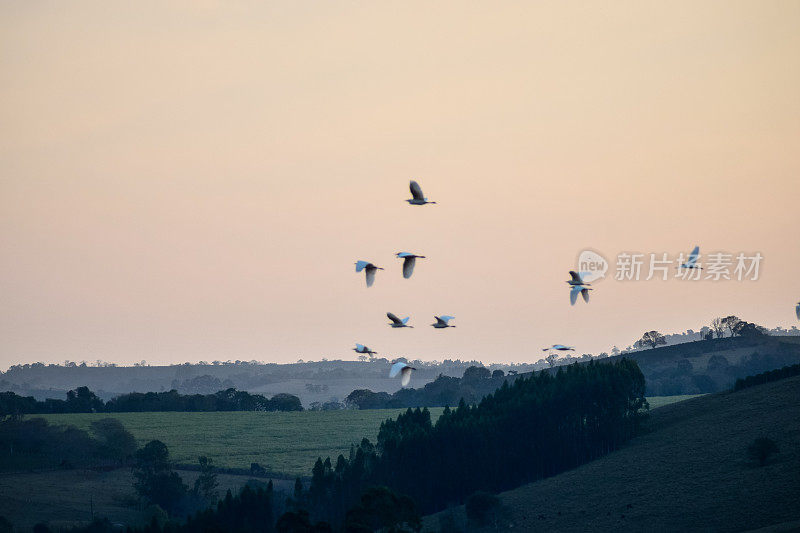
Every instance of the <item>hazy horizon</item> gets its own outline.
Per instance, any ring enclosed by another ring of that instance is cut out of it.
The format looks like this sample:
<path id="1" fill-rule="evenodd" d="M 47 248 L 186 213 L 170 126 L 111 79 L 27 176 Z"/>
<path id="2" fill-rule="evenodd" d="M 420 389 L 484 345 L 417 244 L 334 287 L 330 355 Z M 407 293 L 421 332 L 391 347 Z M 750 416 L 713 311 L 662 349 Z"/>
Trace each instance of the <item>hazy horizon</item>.
<path id="1" fill-rule="evenodd" d="M 354 343 L 364 343 L 384 357 L 522 362 L 541 359 L 541 348 L 558 342 L 574 346 L 578 354 L 622 349 L 650 329 L 668 333 L 697 330 L 713 318 L 732 314 L 770 328 L 797 325 L 799 247 L 791 244 L 800 190 L 800 2 L 637 2 L 545 4 L 328 4 L 208 1 L 197 3 L 7 2 L 0 5 L 0 294 L 0 366 L 100 359 L 121 364 L 252 359 L 273 362 L 354 358 Z M 703 252 L 762 253 L 759 281 L 600 281 L 587 304 L 569 305 L 567 278 L 582 249 L 597 250 L 613 263 L 619 252 L 686 254 L 697 244 Z M 353 266 L 361 258 L 385 267 L 370 290 Z M 400 275 L 399 250 L 425 255 L 408 281 Z M 417 179 L 434 206 L 408 206 L 408 180 Z M 386 311 L 411 317 L 412 330 L 389 329 Z M 456 329 L 436 330 L 428 326 L 438 314 L 454 315 Z"/>

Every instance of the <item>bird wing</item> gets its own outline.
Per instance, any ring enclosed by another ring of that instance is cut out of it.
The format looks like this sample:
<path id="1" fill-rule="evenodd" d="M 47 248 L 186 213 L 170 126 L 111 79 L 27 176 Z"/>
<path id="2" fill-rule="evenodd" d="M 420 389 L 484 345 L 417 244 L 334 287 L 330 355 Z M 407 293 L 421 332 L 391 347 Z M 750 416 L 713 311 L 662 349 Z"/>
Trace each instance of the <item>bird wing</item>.
<path id="1" fill-rule="evenodd" d="M 420 186 L 416 181 L 412 180 L 410 183 L 410 189 L 412 196 L 415 200 L 425 200 Z"/>
<path id="2" fill-rule="evenodd" d="M 689 266 L 692 266 L 697 262 L 699 254 L 699 246 L 695 246 L 695 247 L 690 254 L 688 259 L 685 264 Z"/>
<path id="3" fill-rule="evenodd" d="M 357 352 L 364 353 L 366 349 L 367 348 L 363 345 L 357 343 L 356 346 L 356 350 Z"/>
<path id="4" fill-rule="evenodd" d="M 412 368 L 408 366 L 404 366 L 401 370 L 401 386 L 406 387 L 409 383 L 411 378 Z"/>
<path id="5" fill-rule="evenodd" d="M 411 277 L 414 269 L 416 257 L 412 255 L 410 256 L 406 256 L 404 260 L 403 267 L 403 277 L 407 279 Z"/>
<path id="6" fill-rule="evenodd" d="M 581 291 L 582 290 L 580 286 L 576 285 L 571 288 L 570 293 L 570 302 L 572 306 L 576 303 L 578 295 Z"/>
<path id="7" fill-rule="evenodd" d="M 408 323 L 410 317 L 406 317 L 402 319 L 402 323 L 403 325 L 407 324 L 407 321 Z"/>
<path id="8" fill-rule="evenodd" d="M 390 312 L 387 312 L 387 316 L 393 323 L 398 324 L 402 324 L 402 322 L 397 316 Z"/>
<path id="9" fill-rule="evenodd" d="M 581 292 L 581 294 L 585 302 L 588 303 L 589 301 L 589 290 L 587 289 L 582 289 Z"/>
<path id="10" fill-rule="evenodd" d="M 396 377 L 401 371 L 403 368 L 407 366 L 406 363 L 400 362 L 398 362 L 393 364 L 390 370 L 389 377 L 392 378 Z"/>
<path id="11" fill-rule="evenodd" d="M 583 281 L 579 273 L 575 271 L 569 271 L 569 273 L 571 277 L 573 282 L 579 284 L 583 284 Z"/>
<path id="12" fill-rule="evenodd" d="M 405 258 L 411 256 L 415 255 L 414 254 L 406 252 L 398 252 L 396 255 L 400 258 Z"/>
<path id="13" fill-rule="evenodd" d="M 367 287 L 371 287 L 372 286 L 374 282 L 377 269 L 373 266 L 369 265 L 366 269 L 366 283 Z"/>
<path id="14" fill-rule="evenodd" d="M 356 272 L 360 272 L 371 263 L 367 261 L 360 260 L 356 262 Z"/>
<path id="15" fill-rule="evenodd" d="M 434 317 L 439 321 L 443 322 L 444 324 L 448 324 L 449 320 L 454 319 L 455 317 L 447 315 L 443 315 L 439 317 Z"/>

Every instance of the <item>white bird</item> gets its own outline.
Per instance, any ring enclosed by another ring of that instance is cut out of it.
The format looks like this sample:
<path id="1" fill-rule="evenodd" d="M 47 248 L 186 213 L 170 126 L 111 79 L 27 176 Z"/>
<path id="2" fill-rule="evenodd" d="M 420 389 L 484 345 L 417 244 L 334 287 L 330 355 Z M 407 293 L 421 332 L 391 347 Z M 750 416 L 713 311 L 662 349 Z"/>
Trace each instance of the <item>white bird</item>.
<path id="1" fill-rule="evenodd" d="M 379 353 L 371 350 L 367 347 L 361 344 L 356 343 L 356 348 L 352 349 L 356 352 L 362 354 L 366 354 L 371 355 Z"/>
<path id="2" fill-rule="evenodd" d="M 415 262 L 416 258 L 427 258 L 424 256 L 416 255 L 411 253 L 405 252 L 399 252 L 395 254 L 399 258 L 404 259 L 403 266 L 403 277 L 407 279 L 411 277 L 415 266 Z"/>
<path id="3" fill-rule="evenodd" d="M 569 271 L 571 279 L 566 282 L 571 286 L 570 295 L 570 302 L 572 306 L 576 303 L 578 295 L 581 295 L 586 303 L 589 303 L 589 292 L 587 291 L 594 290 L 590 287 L 590 283 L 585 283 L 582 279 L 581 273 L 573 271 Z"/>
<path id="4" fill-rule="evenodd" d="M 555 344 L 548 348 L 544 348 L 543 351 L 553 350 L 562 351 L 567 351 L 571 350 L 574 351 L 574 347 L 571 347 L 560 344 Z"/>
<path id="5" fill-rule="evenodd" d="M 411 376 L 412 371 L 416 370 L 416 368 L 412 367 L 407 364 L 403 362 L 397 362 L 392 365 L 390 370 L 389 377 L 392 378 L 396 377 L 399 373 L 401 376 L 401 386 L 405 387 L 409 384 Z"/>
<path id="6" fill-rule="evenodd" d="M 406 327 L 413 328 L 413 326 L 406 325 L 410 317 L 406 317 L 401 320 L 397 316 L 390 312 L 387 312 L 387 316 L 392 322 L 389 327 L 396 328 L 402 328 Z"/>
<path id="7" fill-rule="evenodd" d="M 377 270 L 384 270 L 383 268 L 375 266 L 375 265 L 367 261 L 360 260 L 355 263 L 356 268 L 356 272 L 360 272 L 365 269 L 365 274 L 367 288 L 373 285 L 375 279 L 375 275 Z"/>
<path id="8" fill-rule="evenodd" d="M 678 267 L 679 269 L 683 268 L 690 269 L 702 269 L 702 267 L 696 265 L 697 261 L 699 257 L 699 246 L 696 246 L 690 254 L 686 262 L 682 264 Z"/>
<path id="9" fill-rule="evenodd" d="M 410 204 L 415 205 L 436 204 L 436 202 L 430 201 L 426 198 L 424 196 L 420 186 L 416 181 L 412 180 L 410 183 L 410 190 L 412 195 L 412 199 L 405 200 Z"/>
<path id="10" fill-rule="evenodd" d="M 448 324 L 449 320 L 453 319 L 456 317 L 445 315 L 440 316 L 435 316 L 437 323 L 431 324 L 434 328 L 441 329 L 451 327 L 456 327 L 456 326 Z"/>

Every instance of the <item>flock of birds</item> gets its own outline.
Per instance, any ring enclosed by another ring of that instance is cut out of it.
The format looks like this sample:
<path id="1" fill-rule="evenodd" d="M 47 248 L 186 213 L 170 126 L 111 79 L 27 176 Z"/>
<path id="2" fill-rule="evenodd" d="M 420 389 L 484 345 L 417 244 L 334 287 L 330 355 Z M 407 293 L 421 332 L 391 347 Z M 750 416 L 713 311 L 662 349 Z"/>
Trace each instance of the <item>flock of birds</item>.
<path id="1" fill-rule="evenodd" d="M 584 302 L 589 303 L 589 291 L 593 290 L 590 283 L 584 280 L 591 274 L 587 272 L 580 272 L 569 270 L 570 279 L 565 282 L 570 286 L 569 294 L 570 304 L 574 306 L 579 295 L 583 298 Z M 412 372 L 415 368 L 402 361 L 397 361 L 392 364 L 389 374 L 389 378 L 401 377 L 401 384 L 404 388 L 409 384 Z M 368 288 L 374 284 L 377 271 L 385 269 L 369 261 L 360 260 L 355 262 L 355 269 L 357 273 L 365 272 L 365 281 Z M 425 259 L 425 256 L 407 252 L 398 252 L 394 255 L 403 261 L 402 270 L 403 278 L 408 279 L 412 276 L 417 259 Z M 416 181 L 412 180 L 409 187 L 413 198 L 405 200 L 411 205 L 437 204 L 425 197 L 420 186 Z M 699 246 L 695 246 L 685 262 L 675 268 L 680 269 L 703 269 L 697 264 L 699 256 Z M 386 315 L 390 321 L 389 326 L 393 328 L 414 328 L 408 324 L 410 317 L 400 318 L 390 311 Z M 456 317 L 446 315 L 434 317 L 436 322 L 430 325 L 438 330 L 455 326 L 448 323 Z M 574 347 L 567 346 L 560 344 L 555 344 L 542 350 L 546 351 L 574 351 Z M 355 352 L 371 356 L 377 353 L 366 346 L 361 344 L 356 344 Z M 800 320 L 800 302 L 798 302 L 795 313 Z"/>
<path id="2" fill-rule="evenodd" d="M 389 374 L 389 378 L 401 377 L 401 384 L 404 388 L 409 384 L 412 372 L 415 368 L 402 361 L 392 363 Z M 369 261 L 359 260 L 355 264 L 356 273 L 364 272 L 366 285 L 369 289 L 374 283 L 377 271 L 385 269 Z M 413 274 L 417 259 L 426 259 L 425 256 L 407 252 L 398 252 L 394 255 L 403 261 L 402 270 L 403 278 L 409 279 Z M 424 195 L 419 184 L 412 180 L 409 187 L 413 198 L 405 200 L 411 205 L 417 205 L 436 204 L 436 202 L 428 200 Z M 393 328 L 413 328 L 414 326 L 408 324 L 410 317 L 400 318 L 390 311 L 385 314 L 390 321 L 389 326 Z M 448 315 L 434 316 L 436 322 L 430 325 L 437 329 L 443 329 L 455 326 L 448 323 L 456 317 Z M 366 346 L 361 344 L 356 344 L 355 352 L 371 356 L 377 353 Z"/>

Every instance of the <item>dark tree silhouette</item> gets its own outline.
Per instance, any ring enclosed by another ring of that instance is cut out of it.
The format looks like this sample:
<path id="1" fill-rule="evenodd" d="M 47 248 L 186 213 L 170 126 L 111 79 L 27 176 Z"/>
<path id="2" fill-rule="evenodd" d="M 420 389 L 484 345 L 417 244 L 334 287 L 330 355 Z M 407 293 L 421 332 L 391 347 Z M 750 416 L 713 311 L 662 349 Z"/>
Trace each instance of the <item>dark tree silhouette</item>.
<path id="1" fill-rule="evenodd" d="M 654 348 L 660 345 L 666 345 L 666 337 L 657 331 L 653 330 L 645 333 L 643 335 L 639 341 L 636 341 L 642 346 L 651 346 L 649 347 Z"/>
<path id="2" fill-rule="evenodd" d="M 721 338 L 724 336 L 724 332 L 726 328 L 723 317 L 717 317 L 712 320 L 710 325 L 711 329 L 716 335 L 717 338 Z"/>
<path id="3" fill-rule="evenodd" d="M 174 510 L 187 491 L 186 487 L 177 473 L 172 470 L 168 449 L 164 443 L 158 440 L 153 440 L 136 452 L 133 470 L 135 481 L 134 486 L 140 496 L 170 512 Z"/>
<path id="4" fill-rule="evenodd" d="M 741 320 L 733 314 L 722 319 L 722 326 L 728 330 L 731 336 L 735 335 L 734 334 L 734 330 L 736 326 Z"/>

